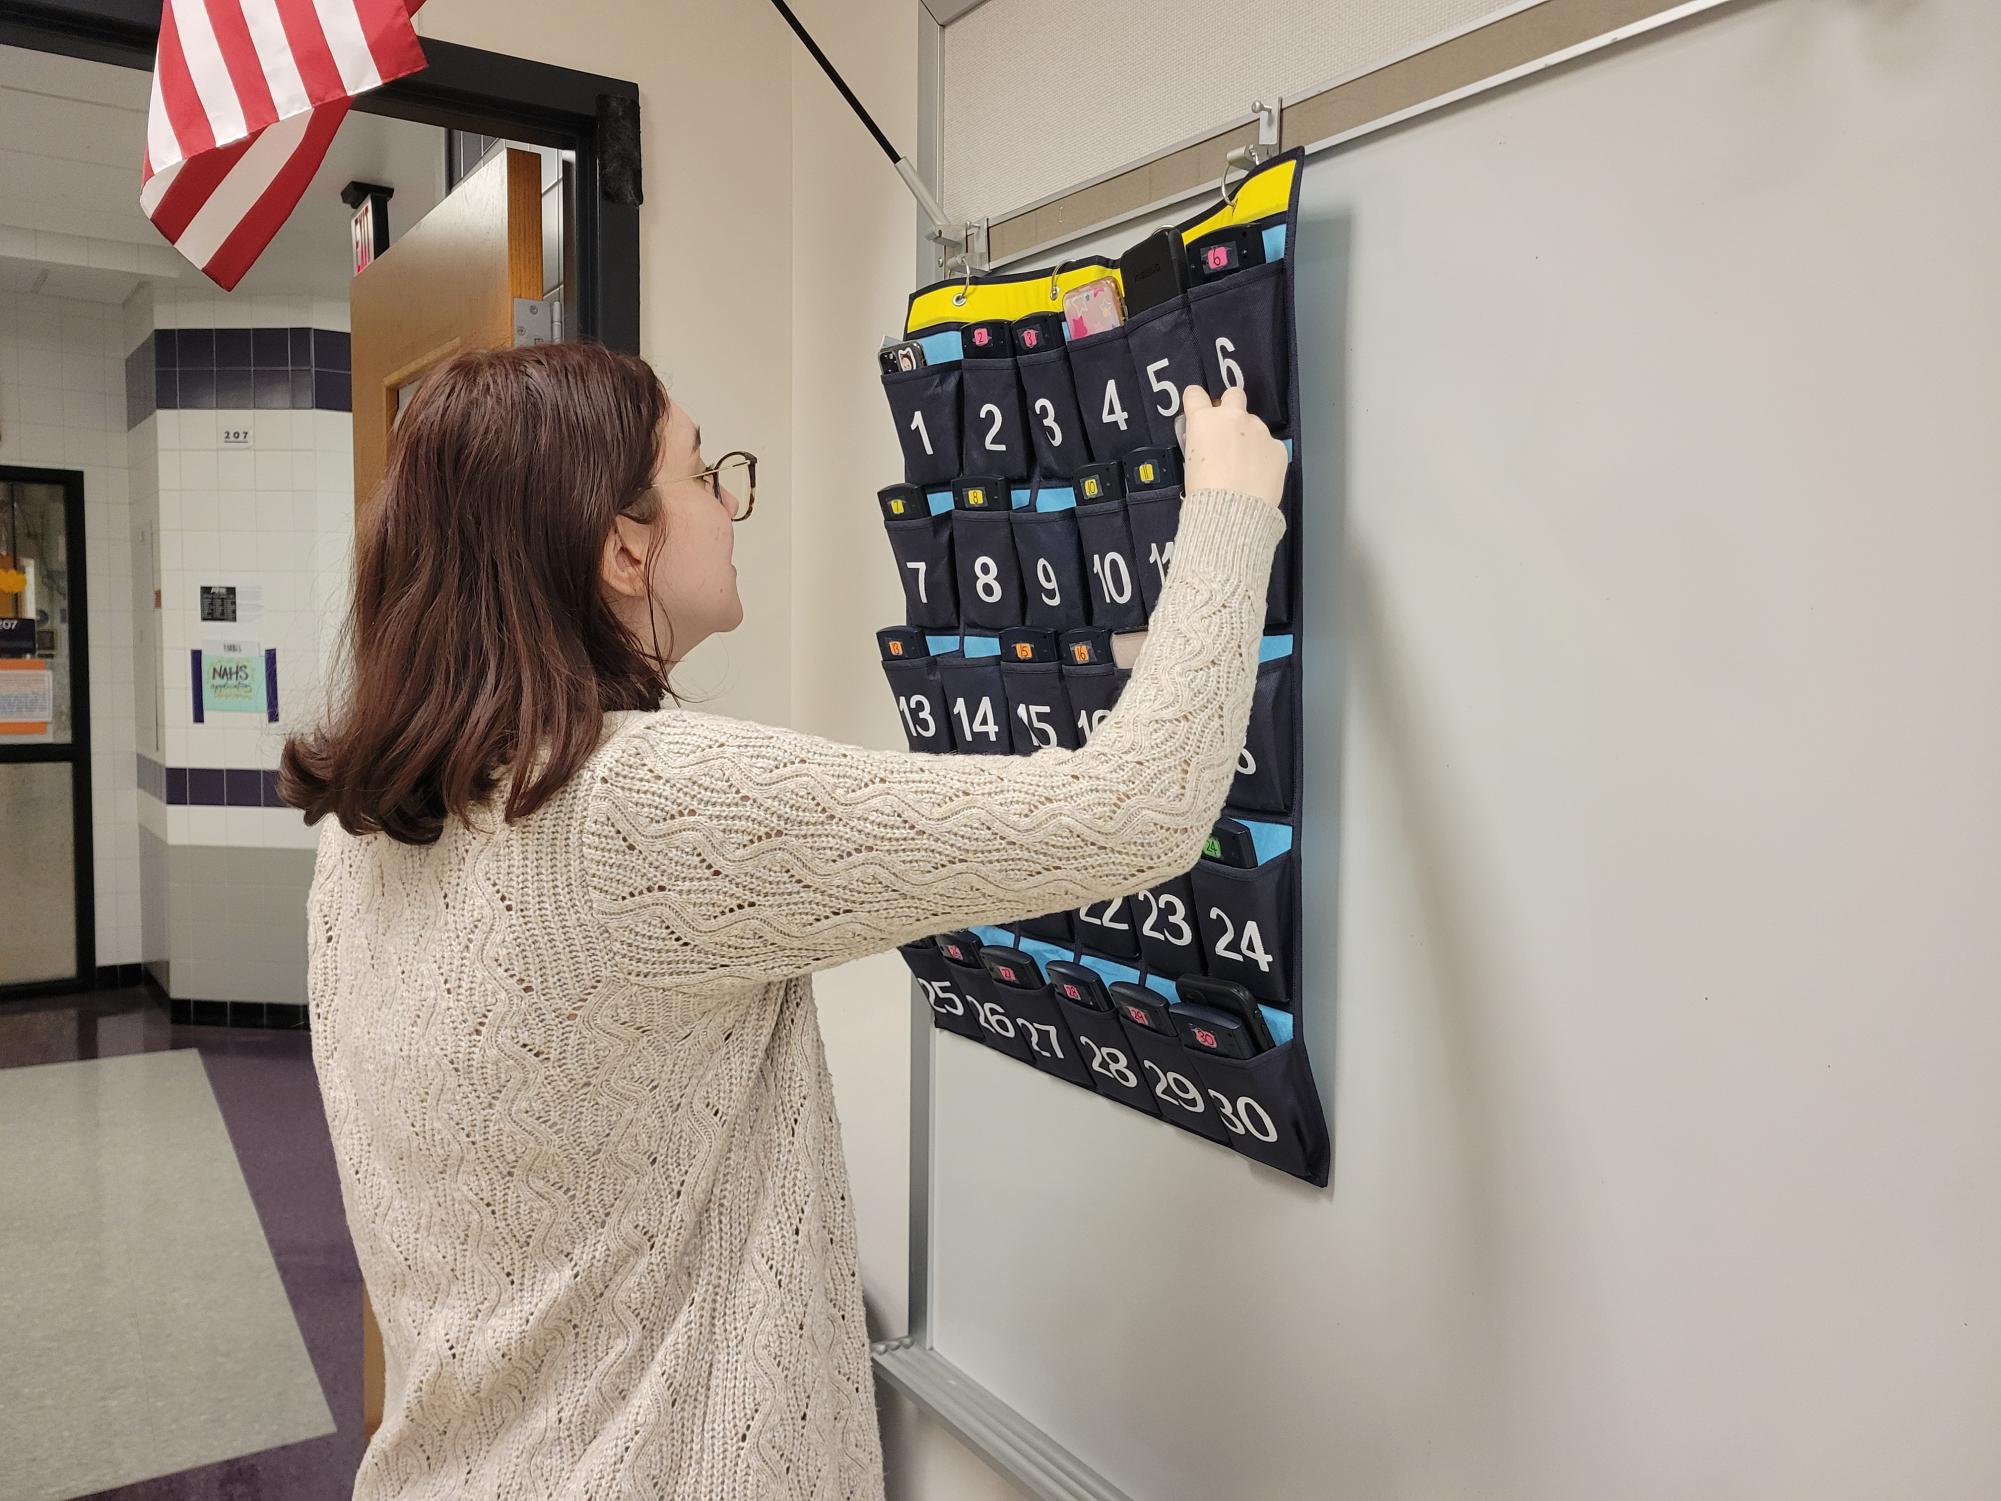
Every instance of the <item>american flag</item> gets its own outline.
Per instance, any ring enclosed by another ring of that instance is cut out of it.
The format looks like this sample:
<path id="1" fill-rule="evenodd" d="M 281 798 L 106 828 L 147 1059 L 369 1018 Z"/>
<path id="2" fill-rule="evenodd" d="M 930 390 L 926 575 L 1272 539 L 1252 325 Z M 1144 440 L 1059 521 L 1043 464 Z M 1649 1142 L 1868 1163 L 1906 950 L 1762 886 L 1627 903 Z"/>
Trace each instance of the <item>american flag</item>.
<path id="1" fill-rule="evenodd" d="M 151 98 L 140 207 L 149 219 L 183 255 L 226 291 L 235 287 L 288 217 L 313 178 L 353 97 L 423 67 L 425 62 L 410 18 L 424 0 L 165 0 Z"/>

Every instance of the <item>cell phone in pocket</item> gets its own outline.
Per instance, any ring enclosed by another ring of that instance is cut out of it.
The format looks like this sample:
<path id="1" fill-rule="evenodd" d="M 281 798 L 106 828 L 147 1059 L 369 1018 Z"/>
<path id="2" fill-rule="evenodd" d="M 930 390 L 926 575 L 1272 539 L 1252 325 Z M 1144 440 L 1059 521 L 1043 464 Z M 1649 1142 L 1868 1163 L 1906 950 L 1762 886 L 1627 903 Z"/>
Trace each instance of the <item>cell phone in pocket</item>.
<path id="1" fill-rule="evenodd" d="M 940 951 L 952 962 L 974 968 L 980 967 L 980 954 L 984 946 L 981 940 L 969 931 L 960 930 L 936 936 L 933 940 Z"/>
<path id="2" fill-rule="evenodd" d="M 1183 1004 L 1176 1012 L 1193 1006 L 1227 1016 L 1248 1047 L 1248 1051 L 1227 1054 L 1236 1057 L 1248 1057 L 1270 1050 L 1275 1044 L 1260 1007 L 1248 989 L 1237 982 L 1197 976 L 1184 976 L 1176 981 L 1177 996 Z M 1184 1042 L 1188 1035 L 1183 1028 Z"/>
<path id="3" fill-rule="evenodd" d="M 1124 981 L 1115 981 L 1108 988 L 1108 995 L 1116 1012 L 1133 1024 L 1145 1030 L 1169 1037 L 1177 1036 L 1171 1016 L 1171 1007 L 1158 992 L 1140 984 Z"/>
<path id="4" fill-rule="evenodd" d="M 1078 472 L 1075 484 L 1075 495 L 1079 504 L 1093 504 L 1123 497 L 1124 491 L 1121 467 L 1116 461 L 1083 466 Z"/>
<path id="5" fill-rule="evenodd" d="M 1117 278 L 1102 277 L 1070 289 L 1064 296 L 1063 307 L 1067 337 L 1074 342 L 1121 326 L 1125 320 L 1123 301 Z"/>
<path id="6" fill-rule="evenodd" d="M 1103 1013 L 1112 1011 L 1112 1004 L 1104 982 L 1097 972 L 1085 965 L 1069 961 L 1051 961 L 1044 970 L 1050 987 L 1060 999 L 1087 1010 Z"/>
<path id="7" fill-rule="evenodd" d="M 999 476 L 966 476 L 957 481 L 953 488 L 955 506 L 963 510 L 984 511 L 1007 510 L 1011 504 L 1011 490 L 1007 481 Z"/>
<path id="8" fill-rule="evenodd" d="M 1059 661 L 1057 635 L 1053 630 L 1028 627 L 1004 629 L 1000 634 L 1001 656 L 1003 662 L 1021 662 L 1051 663 Z"/>
<path id="9" fill-rule="evenodd" d="M 996 319 L 977 322 L 966 326 L 962 331 L 964 357 L 968 359 L 1003 358 L 1013 354 L 1010 323 L 1006 320 Z"/>
<path id="10" fill-rule="evenodd" d="M 878 492 L 879 503 L 886 520 L 897 521 L 929 514 L 929 506 L 922 488 L 914 485 L 891 485 Z"/>
<path id="11" fill-rule="evenodd" d="M 987 946 L 982 949 L 978 961 L 996 981 L 1012 988 L 1026 990 L 1040 990 L 1045 983 L 1041 970 L 1034 959 L 1019 949 L 997 946 Z"/>
<path id="12" fill-rule="evenodd" d="M 1189 264 L 1180 231 L 1168 227 L 1153 233 L 1122 255 L 1118 263 L 1124 292 L 1124 309 L 1128 318 L 1172 300 L 1187 288 Z"/>
<path id="13" fill-rule="evenodd" d="M 892 374 L 926 367 L 928 363 L 923 350 L 917 342 L 905 341 L 886 345 L 879 352 L 879 361 L 884 374 Z"/>
<path id="14" fill-rule="evenodd" d="M 1061 313 L 1034 313 L 1015 320 L 1012 326 L 1012 339 L 1016 354 L 1032 354 L 1061 347 L 1064 341 L 1064 321 Z"/>
<path id="15" fill-rule="evenodd" d="M 876 634 L 882 660 L 887 662 L 920 659 L 932 655 L 925 632 L 906 627 L 893 627 L 878 630 Z"/>
<path id="16" fill-rule="evenodd" d="M 1263 232 L 1248 226 L 1232 226 L 1205 235 L 1187 245 L 1187 259 L 1191 273 L 1197 282 L 1212 281 L 1249 267 L 1263 264 L 1265 260 Z"/>
<path id="17" fill-rule="evenodd" d="M 1183 1045 L 1193 1051 L 1236 1059 L 1255 1057 L 1256 1053 L 1240 1017 L 1206 1005 L 1184 1002 L 1172 1008 L 1171 1014 Z"/>
<path id="18" fill-rule="evenodd" d="M 1218 820 L 1204 846 L 1203 857 L 1231 867 L 1247 869 L 1255 868 L 1258 863 L 1253 839 L 1247 827 L 1237 820 L 1225 817 Z"/>
<path id="19" fill-rule="evenodd" d="M 1071 665 L 1082 666 L 1108 663 L 1113 660 L 1112 635 L 1107 629 L 1091 627 L 1073 630 L 1063 634 L 1060 641 L 1061 661 Z"/>
<path id="20" fill-rule="evenodd" d="M 1182 473 L 1180 452 L 1174 448 L 1150 447 L 1136 450 L 1124 459 L 1126 490 L 1130 493 L 1180 486 Z"/>

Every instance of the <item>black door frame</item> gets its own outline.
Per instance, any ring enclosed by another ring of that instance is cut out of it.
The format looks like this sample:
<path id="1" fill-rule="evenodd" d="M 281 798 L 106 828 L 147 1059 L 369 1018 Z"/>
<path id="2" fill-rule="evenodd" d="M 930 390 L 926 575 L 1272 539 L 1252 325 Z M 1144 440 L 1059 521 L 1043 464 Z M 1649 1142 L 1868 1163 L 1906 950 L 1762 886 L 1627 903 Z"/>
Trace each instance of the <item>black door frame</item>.
<path id="1" fill-rule="evenodd" d="M 76 471 L 0 464 L 0 483 L 49 485 L 63 491 L 69 623 L 71 736 L 68 744 L 0 744 L 0 765 L 70 763 L 72 776 L 73 856 L 76 968 L 72 977 L 0 985 L 0 1001 L 86 988 L 95 981 L 96 901 L 92 796 L 92 764 L 84 476 Z"/>
<path id="2" fill-rule="evenodd" d="M 638 92 L 634 83 L 425 38 L 426 69 L 360 96 L 354 107 L 359 111 L 567 150 L 575 153 L 578 284 L 570 298 L 577 333 L 624 352 L 638 353 L 640 308 L 639 209 L 641 190 Z M 151 71 L 157 47 L 161 0 L 8 0 L 0 5 L 0 43 Z M 135 196 L 141 143 L 134 141 Z"/>

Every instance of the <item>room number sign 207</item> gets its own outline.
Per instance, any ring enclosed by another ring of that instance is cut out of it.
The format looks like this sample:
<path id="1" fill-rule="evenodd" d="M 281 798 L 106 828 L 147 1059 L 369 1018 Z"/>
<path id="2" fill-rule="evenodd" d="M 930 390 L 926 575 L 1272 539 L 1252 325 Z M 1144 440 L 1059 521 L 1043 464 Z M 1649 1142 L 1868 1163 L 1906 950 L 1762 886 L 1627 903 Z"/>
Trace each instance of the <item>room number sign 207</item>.
<path id="1" fill-rule="evenodd" d="M 241 426 L 224 426 L 221 430 L 220 439 L 222 447 L 248 447 L 253 446 L 252 428 L 246 424 Z"/>

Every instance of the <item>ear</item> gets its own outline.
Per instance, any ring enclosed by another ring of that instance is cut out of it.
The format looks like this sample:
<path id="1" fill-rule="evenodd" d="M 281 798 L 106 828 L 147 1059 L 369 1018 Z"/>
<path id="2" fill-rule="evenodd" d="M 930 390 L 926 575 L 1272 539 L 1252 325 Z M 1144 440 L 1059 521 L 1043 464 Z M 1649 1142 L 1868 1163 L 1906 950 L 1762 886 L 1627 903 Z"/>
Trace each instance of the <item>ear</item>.
<path id="1" fill-rule="evenodd" d="M 618 515 L 605 541 L 601 564 L 601 578 L 607 593 L 615 598 L 644 599 L 649 595 L 646 560 L 651 543 L 650 527 L 623 515 Z"/>

